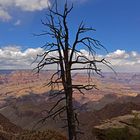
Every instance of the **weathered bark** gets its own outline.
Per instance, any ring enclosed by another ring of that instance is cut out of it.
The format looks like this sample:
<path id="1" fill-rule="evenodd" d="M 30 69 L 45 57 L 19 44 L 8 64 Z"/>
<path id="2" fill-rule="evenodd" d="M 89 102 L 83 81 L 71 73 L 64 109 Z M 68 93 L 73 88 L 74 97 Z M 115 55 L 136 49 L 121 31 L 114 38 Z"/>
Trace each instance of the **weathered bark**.
<path id="1" fill-rule="evenodd" d="M 66 97 L 67 96 L 66 100 L 66 104 L 67 116 L 68 130 L 69 136 L 69 140 L 76 140 L 76 134 L 75 121 L 73 107 L 72 99 L 72 95 L 71 88 L 69 91 L 68 89 L 66 95 L 67 93 Z"/>
<path id="2" fill-rule="evenodd" d="M 74 111 L 73 104 L 73 95 L 72 84 L 71 73 L 70 69 L 70 65 L 68 61 L 66 61 L 67 65 L 66 63 L 66 78 L 67 80 L 65 84 L 65 88 L 63 89 L 65 89 L 66 103 L 67 120 L 68 126 L 68 130 L 69 140 L 77 140 L 76 128 L 75 123 Z M 68 53 L 66 57 L 67 59 L 68 57 Z"/>

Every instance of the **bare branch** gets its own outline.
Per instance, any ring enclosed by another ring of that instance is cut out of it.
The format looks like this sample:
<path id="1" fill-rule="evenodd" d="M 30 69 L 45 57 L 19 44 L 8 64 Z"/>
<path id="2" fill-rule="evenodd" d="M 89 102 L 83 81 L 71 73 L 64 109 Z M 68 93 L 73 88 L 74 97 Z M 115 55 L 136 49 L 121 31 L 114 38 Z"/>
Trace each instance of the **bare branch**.
<path id="1" fill-rule="evenodd" d="M 72 87 L 79 90 L 80 88 L 80 90 L 83 89 L 88 90 L 92 90 L 93 88 L 97 89 L 96 85 L 92 85 L 88 84 L 89 85 L 72 85 Z"/>
<path id="2" fill-rule="evenodd" d="M 59 12 L 57 0 L 55 0 L 54 4 L 48 8 L 48 13 L 45 21 L 40 22 L 45 26 L 46 30 L 36 36 L 48 35 L 46 36 L 51 38 L 53 42 L 46 43 L 43 47 L 45 51 L 43 54 L 37 56 L 36 60 L 39 60 L 38 64 L 36 68 L 38 72 L 45 67 L 56 64 L 57 70 L 52 74 L 46 86 L 51 86 L 50 99 L 52 99 L 59 96 L 58 100 L 52 107 L 49 111 L 47 111 L 48 115 L 44 118 L 39 121 L 43 123 L 50 117 L 54 119 L 58 116 L 58 117 L 63 118 L 64 113 L 66 110 L 67 120 L 66 118 L 68 129 L 69 135 L 69 139 L 72 140 L 77 138 L 76 134 L 82 131 L 78 131 L 79 123 L 78 117 L 74 110 L 73 103 L 73 95 L 75 90 L 78 90 L 82 94 L 84 94 L 84 91 L 87 90 L 97 89 L 96 85 L 93 84 L 91 80 L 92 79 L 91 75 L 94 71 L 97 74 L 102 76 L 101 69 L 98 64 L 102 64 L 108 67 L 114 71 L 110 63 L 103 58 L 99 60 L 95 57 L 97 49 L 103 49 L 107 51 L 105 47 L 97 40 L 92 37 L 87 35 L 86 33 L 95 31 L 95 29 L 91 27 L 87 27 L 81 22 L 79 26 L 75 35 L 74 43 L 71 43 L 70 38 L 70 29 L 67 22 L 67 17 L 73 8 L 73 4 L 69 9 L 67 2 L 67 0 L 64 6 L 63 12 Z M 72 82 L 72 71 L 86 71 L 88 76 L 87 84 L 75 85 Z M 89 52 L 89 56 L 86 55 L 79 50 L 79 46 L 85 49 Z M 63 102 L 61 101 L 65 101 L 65 106 L 61 107 L 58 105 Z M 56 54 L 52 53 L 56 51 Z"/>
<path id="3" fill-rule="evenodd" d="M 45 123 L 44 122 L 49 118 L 53 118 L 53 119 L 60 114 L 65 111 L 66 107 L 64 106 L 62 107 L 56 111 L 50 114 L 46 117 L 40 120 L 39 122 Z"/>
<path id="4" fill-rule="evenodd" d="M 60 99 L 56 102 L 56 103 L 48 112 L 49 114 L 58 106 L 60 102 L 64 101 L 66 98 L 64 97 Z"/>

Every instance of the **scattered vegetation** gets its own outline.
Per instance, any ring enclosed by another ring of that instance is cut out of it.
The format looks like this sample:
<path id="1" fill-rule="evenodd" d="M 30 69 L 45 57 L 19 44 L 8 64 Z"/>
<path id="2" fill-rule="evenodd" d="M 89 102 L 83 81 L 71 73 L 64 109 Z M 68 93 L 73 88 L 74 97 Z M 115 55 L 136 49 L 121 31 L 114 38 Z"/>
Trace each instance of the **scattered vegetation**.
<path id="1" fill-rule="evenodd" d="M 105 124 L 101 125 L 105 127 L 103 127 L 95 128 L 93 132 L 96 136 L 98 140 L 139 140 L 140 138 L 140 116 L 139 118 L 140 112 L 136 111 L 132 111 L 133 117 L 128 118 L 124 120 L 120 120 L 116 118 L 115 121 L 114 125 L 106 127 L 104 126 L 108 126 Z M 118 126 L 118 122 L 120 123 Z"/>
<path id="2" fill-rule="evenodd" d="M 45 131 L 31 131 L 27 130 L 20 133 L 12 133 L 0 130 L 0 140 L 2 137 L 2 140 L 66 140 L 66 137 L 61 135 L 58 133 L 54 131 L 49 130 Z"/>
<path id="3" fill-rule="evenodd" d="M 127 127 L 121 128 L 110 128 L 106 130 L 101 133 L 96 132 L 97 135 L 96 135 L 98 139 L 99 140 L 139 140 L 140 138 L 140 131 L 138 132 L 131 133 L 130 131 L 131 131 L 129 127 L 125 126 Z"/>

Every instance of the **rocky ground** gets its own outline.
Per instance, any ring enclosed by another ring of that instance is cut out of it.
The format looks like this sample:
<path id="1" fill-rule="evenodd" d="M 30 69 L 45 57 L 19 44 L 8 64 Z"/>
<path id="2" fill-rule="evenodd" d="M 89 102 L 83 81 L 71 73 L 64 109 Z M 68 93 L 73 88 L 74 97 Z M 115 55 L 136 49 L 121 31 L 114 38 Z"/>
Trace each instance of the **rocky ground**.
<path id="1" fill-rule="evenodd" d="M 85 134 L 80 136 L 80 140 L 91 140 L 94 138 L 93 135 L 92 130 L 95 125 L 100 125 L 104 120 L 119 116 L 130 114 L 132 110 L 140 110 L 140 88 L 139 86 L 140 82 L 140 78 L 139 74 L 120 74 L 116 77 L 114 74 L 106 73 L 103 78 L 98 76 L 94 76 L 92 80 L 97 86 L 98 90 L 96 89 L 89 91 L 84 91 L 85 95 L 80 94 L 76 91 L 74 94 L 74 105 L 77 109 L 78 117 L 79 118 L 81 131 L 85 132 Z M 46 84 L 49 80 L 50 76 L 53 72 L 42 72 L 38 75 L 30 71 L 12 71 L 12 73 L 6 74 L 0 74 L 0 113 L 2 114 L 17 126 L 17 125 L 22 129 L 32 129 L 35 124 L 42 118 L 47 115 L 46 112 L 56 103 L 59 98 L 55 98 L 51 99 L 49 95 L 50 87 L 47 87 Z M 62 135 L 66 135 L 66 129 L 62 128 L 65 124 L 57 118 L 55 121 L 51 119 L 47 120 L 45 124 L 37 126 L 39 130 L 43 131 L 47 129 L 59 131 Z M 73 74 L 73 82 L 77 84 L 87 84 L 87 78 L 85 74 Z M 53 89 L 57 91 L 57 87 Z"/>
<path id="2" fill-rule="evenodd" d="M 109 120 L 105 120 L 102 124 L 99 125 L 94 127 L 93 132 L 94 137 L 98 140 L 139 140 L 140 138 L 140 111 L 137 111 L 133 110 L 132 113 L 127 115 L 121 116 L 116 117 Z"/>
<path id="3" fill-rule="evenodd" d="M 41 131 L 24 130 L 20 127 L 12 123 L 5 117 L 1 114 L 0 115 L 0 140 L 66 140 L 66 137 L 57 132 L 49 130 Z"/>

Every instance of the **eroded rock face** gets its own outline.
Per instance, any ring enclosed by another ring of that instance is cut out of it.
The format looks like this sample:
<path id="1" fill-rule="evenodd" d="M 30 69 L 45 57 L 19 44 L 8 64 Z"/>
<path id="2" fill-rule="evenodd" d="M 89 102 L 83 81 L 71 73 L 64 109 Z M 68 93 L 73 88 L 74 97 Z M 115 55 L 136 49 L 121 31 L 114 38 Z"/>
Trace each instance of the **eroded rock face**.
<path id="1" fill-rule="evenodd" d="M 67 140 L 66 137 L 65 137 L 58 133 L 54 131 L 47 130 L 45 131 L 40 132 L 42 131 L 24 131 L 21 133 L 16 133 L 16 134 L 5 132 L 7 131 L 0 131 L 0 140 Z"/>
<path id="2" fill-rule="evenodd" d="M 0 113 L 0 140 L 66 140 L 66 137 L 57 132 L 51 130 L 39 131 L 24 130 L 12 123 L 6 118 L 2 115 Z"/>
<path id="3" fill-rule="evenodd" d="M 95 83 L 100 90 L 84 91 L 85 95 L 80 94 L 76 91 L 74 94 L 74 105 L 80 113 L 79 115 L 79 119 L 82 125 L 81 127 L 85 132 L 85 138 L 82 134 L 79 140 L 94 140 L 90 137 L 88 131 L 92 136 L 91 131 L 94 125 L 98 125 L 102 120 L 130 113 L 134 109 L 140 109 L 140 85 L 139 87 L 140 79 L 140 75 L 137 79 L 137 83 L 133 83 L 131 86 L 131 75 L 127 74 L 120 74 L 119 79 L 113 78 L 111 74 L 109 74 L 104 77 L 106 78 L 93 77 L 94 85 Z M 27 129 L 31 129 L 35 122 L 37 122 L 42 117 L 46 116 L 47 112 L 41 112 L 44 110 L 51 108 L 58 99 L 49 100 L 49 93 L 50 87 L 45 86 L 52 73 L 43 72 L 38 75 L 35 74 L 30 71 L 13 71 L 12 73 L 3 75 L 0 74 L 0 113 L 1 113 L 12 122 L 17 125 L 18 125 L 22 128 Z M 56 123 L 52 120 L 49 120 L 42 130 L 50 129 L 54 129 L 58 131 L 63 126 L 62 122 Z M 83 85 L 87 84 L 87 78 L 85 74 L 73 74 L 74 83 L 77 84 L 83 84 Z M 134 81 L 136 80 L 136 76 L 133 77 Z M 59 133 L 64 132 L 64 129 Z"/>
<path id="4" fill-rule="evenodd" d="M 128 115 L 121 116 L 104 121 L 102 124 L 94 127 L 93 132 L 94 137 L 98 140 L 139 140 L 140 138 L 140 112 L 138 111 L 132 111 L 132 113 Z"/>

